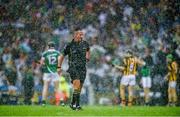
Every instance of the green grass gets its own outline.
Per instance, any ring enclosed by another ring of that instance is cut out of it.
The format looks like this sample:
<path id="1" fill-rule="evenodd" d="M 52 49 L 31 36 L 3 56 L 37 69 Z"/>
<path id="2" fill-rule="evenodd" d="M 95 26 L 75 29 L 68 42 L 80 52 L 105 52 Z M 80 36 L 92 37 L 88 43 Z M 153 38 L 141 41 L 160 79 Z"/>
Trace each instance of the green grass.
<path id="1" fill-rule="evenodd" d="M 0 106 L 0 116 L 121 116 L 145 116 L 180 116 L 180 107 L 145 107 L 141 106 L 133 107 L 126 107 L 122 108 L 118 106 L 84 106 L 82 111 L 74 111 L 69 108 L 70 107 L 50 106 L 44 106 L 46 107 L 38 106 Z"/>

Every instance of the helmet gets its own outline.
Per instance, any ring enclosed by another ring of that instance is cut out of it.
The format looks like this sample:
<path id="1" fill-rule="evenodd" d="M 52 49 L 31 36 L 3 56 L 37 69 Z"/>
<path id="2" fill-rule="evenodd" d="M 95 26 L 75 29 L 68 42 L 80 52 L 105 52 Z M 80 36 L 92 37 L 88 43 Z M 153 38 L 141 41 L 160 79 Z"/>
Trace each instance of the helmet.
<path id="1" fill-rule="evenodd" d="M 133 53 L 129 48 L 126 52 L 125 56 L 128 57 L 134 56 L 133 55 Z"/>
<path id="2" fill-rule="evenodd" d="M 171 54 L 169 54 L 165 57 L 168 59 L 173 60 L 173 55 Z"/>
<path id="3" fill-rule="evenodd" d="M 55 47 L 55 43 L 51 41 L 49 42 L 48 43 L 49 49 L 51 47 Z"/>

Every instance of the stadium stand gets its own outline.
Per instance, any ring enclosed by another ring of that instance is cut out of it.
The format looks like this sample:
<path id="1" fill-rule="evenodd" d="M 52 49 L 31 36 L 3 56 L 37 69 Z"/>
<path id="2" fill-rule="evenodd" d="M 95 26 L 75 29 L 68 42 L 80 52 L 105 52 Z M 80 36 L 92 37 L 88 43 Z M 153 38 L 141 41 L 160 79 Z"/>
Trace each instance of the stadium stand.
<path id="1" fill-rule="evenodd" d="M 178 7 L 178 0 L 75 0 L 52 0 L 2 0 L 0 6 L 0 88 L 0 104 L 27 104 L 24 101 L 25 96 L 24 95 L 25 91 L 22 82 L 26 77 L 28 67 L 31 66 L 33 74 L 34 74 L 33 79 L 34 84 L 31 88 L 39 95 L 38 100 L 41 100 L 42 80 L 42 74 L 41 69 L 37 64 L 42 52 L 45 48 L 46 43 L 50 40 L 56 42 L 56 48 L 60 51 L 66 43 L 70 41 L 75 26 L 80 26 L 85 33 L 85 38 L 91 45 L 91 59 L 88 65 L 87 77 L 82 95 L 84 104 L 94 104 L 100 102 L 102 104 L 107 102 L 111 104 L 119 104 L 119 82 L 122 74 L 110 65 L 111 62 L 122 63 L 121 59 L 123 56 L 125 50 L 131 48 L 136 55 L 142 58 L 144 57 L 146 48 L 150 49 L 150 53 L 153 59 L 151 66 L 151 76 L 153 80 L 153 84 L 151 89 L 152 99 L 152 105 L 167 105 L 167 82 L 164 81 L 164 77 L 167 73 L 166 64 L 166 55 L 171 52 L 180 66 L 180 32 Z M 142 100 L 142 87 L 138 84 L 136 87 L 136 99 L 135 103 L 138 105 L 143 105 Z M 177 87 L 178 97 L 180 97 L 180 72 L 178 72 L 178 83 Z M 11 94 L 15 97 L 14 102 L 10 101 Z M 67 64 L 63 64 L 63 69 L 67 70 Z M 136 78 L 139 82 L 140 76 Z M 106 99 L 109 101 L 101 101 Z M 16 95 L 18 99 L 16 101 Z"/>

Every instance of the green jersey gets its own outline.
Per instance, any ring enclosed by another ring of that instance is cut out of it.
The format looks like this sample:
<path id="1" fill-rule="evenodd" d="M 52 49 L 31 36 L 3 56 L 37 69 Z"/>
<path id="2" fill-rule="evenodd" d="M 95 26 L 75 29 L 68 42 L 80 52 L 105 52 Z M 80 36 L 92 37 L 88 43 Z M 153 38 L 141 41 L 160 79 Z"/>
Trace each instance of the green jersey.
<path id="1" fill-rule="evenodd" d="M 141 70 L 142 77 L 145 77 L 150 76 L 150 68 L 146 66 L 144 66 Z"/>
<path id="2" fill-rule="evenodd" d="M 45 65 L 44 66 L 43 72 L 46 73 L 53 73 L 57 72 L 58 62 L 58 55 L 59 57 L 60 53 L 54 49 L 50 49 L 46 51 L 42 54 L 42 56 L 44 60 Z"/>

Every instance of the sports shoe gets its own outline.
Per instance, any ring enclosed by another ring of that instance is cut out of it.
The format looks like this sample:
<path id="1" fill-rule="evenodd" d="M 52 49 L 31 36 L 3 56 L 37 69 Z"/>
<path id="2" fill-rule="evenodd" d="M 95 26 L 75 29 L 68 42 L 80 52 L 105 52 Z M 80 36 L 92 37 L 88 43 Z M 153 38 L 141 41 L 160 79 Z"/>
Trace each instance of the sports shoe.
<path id="1" fill-rule="evenodd" d="M 76 105 L 70 104 L 69 107 L 73 110 L 77 109 L 76 108 Z"/>
<path id="2" fill-rule="evenodd" d="M 62 101 L 61 106 L 65 106 L 65 103 L 63 102 Z"/>
<path id="3" fill-rule="evenodd" d="M 62 98 L 60 101 L 61 106 L 65 106 L 65 104 Z"/>
<path id="4" fill-rule="evenodd" d="M 77 110 L 83 110 L 81 106 L 77 106 L 76 109 Z"/>
<path id="5" fill-rule="evenodd" d="M 42 106 L 45 106 L 46 105 L 46 101 L 44 99 L 42 102 Z"/>
<path id="6" fill-rule="evenodd" d="M 123 102 L 122 104 L 121 102 L 120 107 L 125 107 L 126 106 Z"/>
<path id="7" fill-rule="evenodd" d="M 169 106 L 169 107 L 173 105 L 172 102 L 170 102 L 166 105 L 168 106 Z"/>
<path id="8" fill-rule="evenodd" d="M 132 106 L 132 102 L 128 102 L 128 106 L 131 107 Z"/>
<path id="9" fill-rule="evenodd" d="M 146 101 L 145 106 L 150 106 L 150 104 L 151 103 L 147 102 Z"/>
<path id="10" fill-rule="evenodd" d="M 172 103 L 171 105 L 172 107 L 176 107 L 176 103 Z"/>

